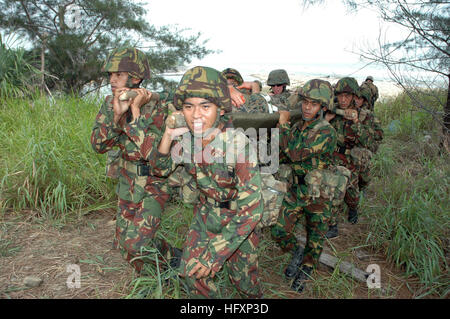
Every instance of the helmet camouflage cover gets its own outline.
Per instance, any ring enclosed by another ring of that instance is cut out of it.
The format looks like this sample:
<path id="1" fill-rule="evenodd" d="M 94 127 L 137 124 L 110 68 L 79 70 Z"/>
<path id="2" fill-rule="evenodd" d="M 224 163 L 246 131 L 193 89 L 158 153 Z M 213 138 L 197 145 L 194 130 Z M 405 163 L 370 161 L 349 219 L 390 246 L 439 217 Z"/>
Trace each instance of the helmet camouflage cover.
<path id="1" fill-rule="evenodd" d="M 331 85 L 328 81 L 318 79 L 314 79 L 305 83 L 303 87 L 299 91 L 299 95 L 301 99 L 308 98 L 320 102 L 322 106 L 329 108 L 333 103 L 333 93 Z"/>
<path id="2" fill-rule="evenodd" d="M 218 106 L 221 109 L 225 110 L 225 114 L 231 112 L 232 108 L 232 104 L 229 89 L 225 77 L 218 71 L 212 68 L 208 67 L 197 66 L 187 71 L 183 76 L 175 92 L 174 99 L 174 104 L 177 109 L 181 109 L 185 99 L 192 97 L 198 97 L 206 99 Z"/>
<path id="3" fill-rule="evenodd" d="M 372 93 L 369 87 L 365 86 L 361 86 L 359 89 L 360 94 L 358 95 L 361 97 L 365 98 L 367 102 L 369 102 L 370 104 Z"/>
<path id="4" fill-rule="evenodd" d="M 243 81 L 244 82 L 242 77 L 240 73 L 235 69 L 231 68 L 226 68 L 226 69 L 222 71 L 222 75 L 227 79 L 230 78 L 235 80 L 238 84 L 238 85 L 242 85 Z"/>
<path id="5" fill-rule="evenodd" d="M 358 95 L 359 86 L 355 78 L 351 77 L 344 77 L 339 80 L 336 84 L 335 90 L 335 94 L 337 95 L 341 93 L 349 93 L 353 94 Z"/>
<path id="6" fill-rule="evenodd" d="M 142 79 L 150 79 L 150 69 L 146 55 L 141 51 L 135 48 L 118 48 L 113 50 L 106 60 L 102 68 L 102 72 L 128 72 L 130 76 L 135 78 Z"/>
<path id="7" fill-rule="evenodd" d="M 269 73 L 267 83 L 267 85 L 271 86 L 275 85 L 279 85 L 283 84 L 290 85 L 290 81 L 287 72 L 283 69 L 276 69 L 278 70 L 273 70 Z"/>

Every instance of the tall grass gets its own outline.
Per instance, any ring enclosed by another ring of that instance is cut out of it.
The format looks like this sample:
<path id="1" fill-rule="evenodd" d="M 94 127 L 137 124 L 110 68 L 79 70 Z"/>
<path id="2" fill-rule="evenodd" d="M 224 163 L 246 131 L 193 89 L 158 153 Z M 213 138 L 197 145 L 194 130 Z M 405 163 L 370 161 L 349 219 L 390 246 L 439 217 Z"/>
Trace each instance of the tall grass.
<path id="1" fill-rule="evenodd" d="M 406 275 L 418 278 L 421 287 L 416 293 L 416 297 L 424 297 L 431 294 L 436 294 L 444 297 L 449 295 L 450 279 L 448 271 L 450 204 L 449 195 L 450 175 L 449 154 L 440 155 L 438 151 L 440 128 L 429 114 L 413 109 L 408 98 L 402 94 L 395 99 L 378 104 L 376 111 L 383 122 L 385 130 L 385 138 L 373 160 L 373 179 L 369 188 L 369 196 L 364 205 L 364 210 L 370 218 L 369 232 L 365 241 L 375 249 L 382 250 L 391 261 L 404 270 Z"/>
<path id="2" fill-rule="evenodd" d="M 100 104 L 94 100 L 84 100 L 73 97 L 65 97 L 53 99 L 36 94 L 32 99 L 19 99 L 7 98 L 2 100 L 0 106 L 0 146 L 2 150 L 0 164 L 0 207 L 4 210 L 30 210 L 50 219 L 64 221 L 67 215 L 74 212 L 85 213 L 98 208 L 112 206 L 113 190 L 112 184 L 104 175 L 105 156 L 94 153 L 90 145 L 90 135 L 94 120 Z"/>

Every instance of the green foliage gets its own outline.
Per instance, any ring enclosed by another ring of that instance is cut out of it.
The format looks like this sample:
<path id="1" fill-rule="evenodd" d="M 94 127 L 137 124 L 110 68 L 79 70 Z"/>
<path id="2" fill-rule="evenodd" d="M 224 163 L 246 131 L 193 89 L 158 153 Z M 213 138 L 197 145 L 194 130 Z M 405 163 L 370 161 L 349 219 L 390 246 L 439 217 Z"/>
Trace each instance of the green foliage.
<path id="1" fill-rule="evenodd" d="M 38 70 L 31 66 L 25 54 L 25 50 L 21 48 L 15 49 L 9 48 L 5 42 L 4 44 L 0 36 L 0 96 L 5 97 L 9 96 L 14 97 L 23 96 L 32 87 L 30 79 L 34 76 L 38 74 Z"/>
<path id="2" fill-rule="evenodd" d="M 192 58 L 200 58 L 212 52 L 204 47 L 205 42 L 199 43 L 200 34 L 184 36 L 184 31 L 166 27 L 157 28 L 148 23 L 143 3 L 129 0 L 79 0 L 63 3 L 53 0 L 2 0 L 0 4 L 0 24 L 2 29 L 8 32 L 19 32 L 32 42 L 33 47 L 31 51 L 34 56 L 39 56 L 43 42 L 46 47 L 46 71 L 58 78 L 46 77 L 46 83 L 49 88 L 61 89 L 68 93 L 74 92 L 79 93 L 87 83 L 97 87 L 101 84 L 102 76 L 100 71 L 102 63 L 111 49 L 120 46 L 128 45 L 140 48 L 148 55 L 152 72 L 159 73 L 175 68 L 190 62 Z M 163 82 L 163 78 L 155 77 L 151 80 L 152 85 Z"/>
<path id="3" fill-rule="evenodd" d="M 379 106 L 377 111 L 385 125 L 385 138 L 373 160 L 373 180 L 369 188 L 369 198 L 363 207 L 370 217 L 370 231 L 367 237 L 367 243 L 375 249 L 383 251 L 389 259 L 404 270 L 407 276 L 414 276 L 419 279 L 422 287 L 417 293 L 418 298 L 433 293 L 444 297 L 448 292 L 448 284 L 450 280 L 448 273 L 448 260 L 450 208 L 449 192 L 450 178 L 449 154 L 439 155 L 439 137 L 440 131 L 430 114 L 417 111 L 411 112 L 411 102 L 404 94 L 398 97 Z"/>
<path id="4" fill-rule="evenodd" d="M 84 100 L 73 97 L 51 99 L 36 94 L 33 99 L 4 99 L 0 105 L 0 146 L 3 150 L 0 163 L 0 201 L 2 210 L 31 210 L 50 220 L 64 221 L 67 216 L 74 212 L 83 214 L 96 209 L 114 206 L 112 183 L 106 179 L 104 169 L 105 157 L 95 153 L 91 148 L 89 140 L 93 122 L 99 107 L 99 102 L 94 100 Z"/>
<path id="5" fill-rule="evenodd" d="M 389 97 L 384 99 L 380 102 L 376 102 L 375 111 L 376 115 L 381 121 L 383 126 L 386 126 L 388 132 L 395 131 L 398 133 L 395 137 L 400 139 L 403 137 L 408 139 L 411 134 L 437 131 L 435 130 L 440 126 L 437 124 L 443 120 L 439 114 L 443 114 L 445 102 L 447 98 L 447 92 L 442 89 L 414 89 L 414 91 L 404 92 L 394 97 Z M 426 110 L 417 107 L 416 100 L 418 99 L 422 104 L 427 106 Z"/>

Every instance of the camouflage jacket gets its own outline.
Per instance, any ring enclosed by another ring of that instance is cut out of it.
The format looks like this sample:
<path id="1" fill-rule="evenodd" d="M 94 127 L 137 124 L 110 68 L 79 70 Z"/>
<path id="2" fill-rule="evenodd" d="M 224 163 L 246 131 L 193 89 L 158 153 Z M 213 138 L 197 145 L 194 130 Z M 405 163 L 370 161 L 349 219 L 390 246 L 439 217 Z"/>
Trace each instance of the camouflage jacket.
<path id="1" fill-rule="evenodd" d="M 119 179 L 118 191 L 120 198 L 135 202 L 139 202 L 145 194 L 144 189 L 145 183 L 160 182 L 166 180 L 156 176 L 137 176 L 137 165 L 140 163 L 148 163 L 146 161 L 153 148 L 158 145 L 162 135 L 162 130 L 167 112 L 167 108 L 163 108 L 158 104 L 154 106 L 147 104 L 141 107 L 141 115 L 136 121 L 132 121 L 132 116 L 130 110 L 125 113 L 123 121 L 119 124 L 114 123 L 114 114 L 112 104 L 112 96 L 108 96 L 103 103 L 95 121 L 91 136 L 91 145 L 95 151 L 102 154 L 117 147 L 121 150 L 120 172 Z"/>
<path id="2" fill-rule="evenodd" d="M 249 94 L 244 92 L 249 91 L 247 90 L 244 91 L 242 90 L 239 92 L 243 93 L 245 99 L 245 103 L 241 106 L 238 108 L 233 105 L 233 112 L 243 112 L 247 113 L 264 112 L 268 112 L 268 105 L 266 100 L 261 94 L 257 93 Z"/>
<path id="3" fill-rule="evenodd" d="M 376 152 L 377 149 L 383 138 L 384 133 L 382 128 L 381 123 L 372 111 L 367 109 L 363 108 L 359 110 L 359 120 L 366 126 L 368 131 L 371 136 L 369 143 L 367 148 L 372 152 Z"/>
<path id="4" fill-rule="evenodd" d="M 357 123 L 353 123 L 353 121 L 347 120 L 340 115 L 336 114 L 334 118 L 330 120 L 330 124 L 335 128 L 337 135 L 337 147 L 334 154 L 334 158 L 337 165 L 343 165 L 350 169 L 348 166 L 351 161 L 350 156 L 350 150 L 355 147 L 370 148 L 373 142 L 373 137 L 368 126 L 369 119 L 365 118 L 363 122 L 360 115 L 360 121 Z"/>
<path id="5" fill-rule="evenodd" d="M 373 110 L 375 103 L 379 96 L 378 89 L 378 87 L 374 84 L 369 81 L 364 81 L 361 85 L 361 87 L 367 87 L 370 89 L 371 93 L 371 110 Z"/>
<path id="6" fill-rule="evenodd" d="M 200 245 L 192 248 L 198 253 L 198 257 L 201 262 L 216 271 L 221 268 L 223 264 L 251 233 L 261 218 L 263 207 L 261 192 L 261 178 L 259 169 L 256 159 L 256 151 L 248 139 L 241 131 L 233 130 L 231 121 L 227 120 L 221 131 L 209 144 L 201 145 L 202 140 L 193 138 L 190 131 L 184 135 L 190 143 L 175 142 L 171 149 L 178 149 L 177 155 L 184 156 L 184 165 L 189 173 L 194 177 L 200 192 L 199 199 L 195 209 L 198 211 L 212 203 L 214 207 L 218 207 L 220 203 L 229 202 L 230 209 L 209 209 L 203 219 L 205 224 Z M 176 167 L 172 156 L 165 156 L 157 152 L 154 155 L 155 165 L 158 169 L 159 174 L 168 174 Z M 182 149 L 177 147 L 184 145 Z"/>
<path id="7" fill-rule="evenodd" d="M 332 162 L 332 155 L 336 147 L 337 138 L 335 129 L 327 122 L 323 120 L 316 120 L 311 123 L 303 130 L 300 130 L 304 122 L 301 120 L 293 125 L 292 127 L 288 124 L 284 124 L 280 125 L 280 149 L 287 157 L 292 164 L 292 167 L 297 175 L 304 175 L 313 170 L 327 168 Z"/>
<path id="8" fill-rule="evenodd" d="M 288 111 L 295 109 L 296 109 L 296 105 L 291 105 L 290 101 L 289 103 L 289 98 L 291 95 L 289 91 L 285 91 L 280 94 L 274 95 L 270 95 L 271 101 L 272 104 L 278 107 L 279 110 L 283 110 Z"/>

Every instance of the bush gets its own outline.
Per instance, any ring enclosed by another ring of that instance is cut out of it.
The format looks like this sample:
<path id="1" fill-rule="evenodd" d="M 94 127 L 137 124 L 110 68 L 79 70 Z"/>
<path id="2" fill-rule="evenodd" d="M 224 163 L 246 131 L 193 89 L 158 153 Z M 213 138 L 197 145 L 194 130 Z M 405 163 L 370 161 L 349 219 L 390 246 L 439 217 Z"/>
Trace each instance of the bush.
<path id="1" fill-rule="evenodd" d="M 450 278 L 447 271 L 448 267 L 449 227 L 450 213 L 448 209 L 450 205 L 449 196 L 450 174 L 449 158 L 448 154 L 438 155 L 440 126 L 436 125 L 431 115 L 422 111 L 407 111 L 412 109 L 411 102 L 408 97 L 403 94 L 387 103 L 378 105 L 377 112 L 384 124 L 385 138 L 373 160 L 373 180 L 369 188 L 369 198 L 365 201 L 363 210 L 367 212 L 370 219 L 367 243 L 375 249 L 383 251 L 389 259 L 404 270 L 407 276 L 416 276 L 422 285 L 417 296 L 425 296 L 433 293 L 445 297 L 448 293 L 448 285 Z"/>
<path id="2" fill-rule="evenodd" d="M 13 49 L 10 48 L 3 42 L 0 36 L 0 96 L 4 97 L 8 96 L 15 97 L 23 96 L 27 92 L 34 90 L 33 78 L 40 73 L 39 71 L 31 65 L 25 55 L 25 51 L 23 48 Z"/>

